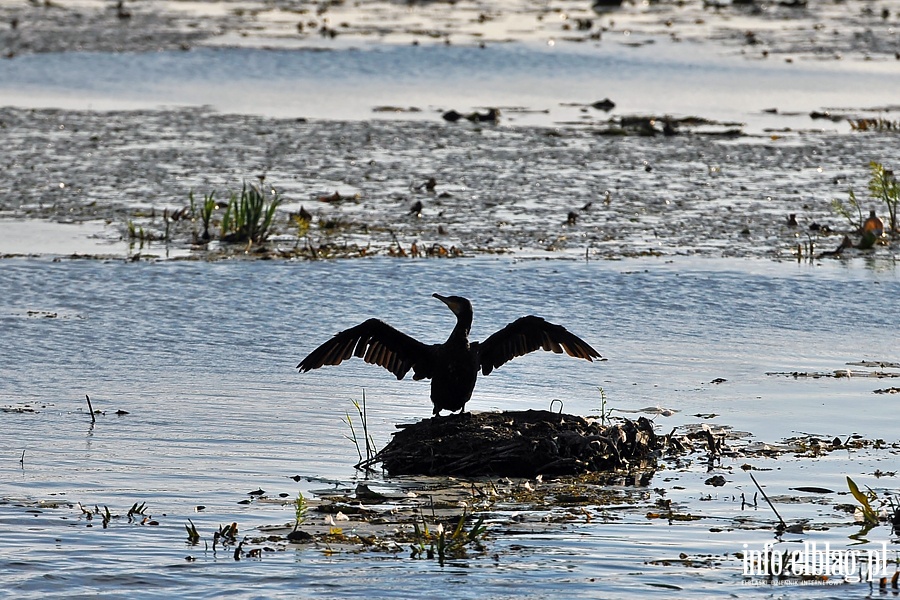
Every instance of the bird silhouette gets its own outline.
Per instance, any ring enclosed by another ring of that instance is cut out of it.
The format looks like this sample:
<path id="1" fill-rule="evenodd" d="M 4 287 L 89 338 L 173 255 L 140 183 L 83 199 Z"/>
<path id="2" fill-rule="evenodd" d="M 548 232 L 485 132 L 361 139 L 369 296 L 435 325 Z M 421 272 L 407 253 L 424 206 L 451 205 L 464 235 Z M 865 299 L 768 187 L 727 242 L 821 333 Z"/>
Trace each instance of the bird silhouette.
<path id="1" fill-rule="evenodd" d="M 468 337 L 473 317 L 472 305 L 468 299 L 457 296 L 446 297 L 435 293 L 434 297 L 444 302 L 457 317 L 457 322 L 446 343 L 429 345 L 421 342 L 374 317 L 341 332 L 314 350 L 297 365 L 299 372 L 305 372 L 327 365 L 336 365 L 354 356 L 362 358 L 368 363 L 379 365 L 401 379 L 412 369 L 414 380 L 431 379 L 431 399 L 434 406 L 433 414 L 438 416 L 441 410 L 463 411 L 472 394 L 479 370 L 485 375 L 514 358 L 541 349 L 592 361 L 601 355 L 586 342 L 562 327 L 535 316 L 524 316 L 512 322 L 481 342 L 469 342 Z"/>

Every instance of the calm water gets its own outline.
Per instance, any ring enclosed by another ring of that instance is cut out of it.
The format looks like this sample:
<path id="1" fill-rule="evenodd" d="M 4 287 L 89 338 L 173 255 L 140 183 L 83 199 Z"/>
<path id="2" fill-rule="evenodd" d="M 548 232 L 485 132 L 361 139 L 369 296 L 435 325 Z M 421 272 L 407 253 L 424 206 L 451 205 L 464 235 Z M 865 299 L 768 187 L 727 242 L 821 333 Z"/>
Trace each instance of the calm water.
<path id="1" fill-rule="evenodd" d="M 504 124 L 541 124 L 606 121 L 607 114 L 583 106 L 610 97 L 617 105 L 612 115 L 638 114 L 688 116 L 747 123 L 747 131 L 756 132 L 767 126 L 849 131 L 848 124 L 809 120 L 808 113 L 825 109 L 861 110 L 895 105 L 897 65 L 893 62 L 826 61 L 789 64 L 777 60 L 755 61 L 698 50 L 693 44 L 674 44 L 664 41 L 639 47 L 623 46 L 627 38 L 598 46 L 554 48 L 531 44 L 496 44 L 484 49 L 468 46 L 365 46 L 337 51 L 258 50 L 237 48 L 148 53 L 76 53 L 31 55 L 0 62 L 0 105 L 106 110 L 179 105 L 208 105 L 225 112 L 325 119 L 401 118 L 437 120 L 441 112 L 452 108 L 464 113 L 484 105 L 504 108 Z M 420 108 L 420 112 L 372 112 L 376 107 Z M 781 112 L 776 117 L 763 111 L 775 108 Z"/>
<path id="2" fill-rule="evenodd" d="M 892 380 L 773 377 L 771 371 L 832 371 L 858 360 L 897 361 L 896 325 L 900 278 L 893 264 L 836 263 L 813 266 L 759 261 L 656 259 L 609 262 L 517 261 L 505 258 L 449 261 L 362 260 L 330 263 L 226 262 L 214 263 L 16 260 L 0 261 L 0 317 L 4 340 L 0 356 L 0 407 L 32 409 L 36 412 L 0 412 L 0 578 L 15 597 L 41 597 L 65 589 L 68 596 L 321 597 L 372 595 L 383 597 L 450 593 L 458 597 L 630 596 L 635 592 L 666 594 L 773 593 L 740 585 L 740 563 L 696 569 L 647 561 L 741 551 L 741 543 L 768 541 L 771 531 L 709 530 L 742 513 L 733 496 L 754 491 L 735 463 L 722 465 L 730 484 L 715 490 L 702 484 L 709 475 L 704 465 L 656 475 L 650 486 L 674 486 L 669 496 L 705 519 L 672 525 L 630 513 L 611 523 L 580 523 L 491 540 L 489 554 L 445 566 L 400 556 L 325 555 L 313 549 L 290 550 L 240 562 L 200 553 L 197 562 L 187 563 L 184 525 L 189 517 L 206 533 L 234 520 L 244 532 L 293 519 L 293 510 L 275 505 L 238 505 L 248 492 L 261 487 L 272 496 L 328 487 L 324 481 L 352 482 L 356 454 L 341 418 L 365 388 L 373 437 L 382 446 L 397 423 L 429 417 L 428 382 L 395 381 L 387 372 L 358 361 L 301 375 L 293 368 L 308 351 L 332 334 L 371 316 L 381 317 L 426 342 L 442 341 L 453 326 L 452 314 L 429 295 L 434 292 L 469 296 L 476 309 L 472 337 L 480 340 L 519 315 L 535 313 L 566 326 L 592 343 L 609 361 L 594 364 L 546 354 L 528 355 L 480 380 L 470 410 L 546 408 L 557 397 L 571 413 L 596 413 L 601 385 L 616 410 L 663 406 L 680 412 L 655 420 L 664 434 L 677 424 L 698 422 L 697 413 L 717 413 L 712 424 L 727 424 L 770 442 L 803 432 L 897 440 L 892 396 L 872 394 Z M 872 487 L 894 485 L 869 477 L 875 468 L 890 469 L 883 456 L 836 453 L 817 461 L 784 459 L 766 464 L 765 481 L 771 494 L 802 484 L 845 490 L 844 473 Z M 42 499 L 111 507 L 123 515 L 134 502 L 146 502 L 160 526 L 87 527 L 76 508 L 36 509 Z M 780 507 L 783 516 L 839 520 L 830 531 L 807 535 L 846 546 L 850 517 L 810 503 Z M 795 588 L 784 593 L 827 597 L 829 588 Z M 92 427 L 83 395 L 105 412 Z M 769 523 L 772 515 L 761 510 L 750 517 Z"/>

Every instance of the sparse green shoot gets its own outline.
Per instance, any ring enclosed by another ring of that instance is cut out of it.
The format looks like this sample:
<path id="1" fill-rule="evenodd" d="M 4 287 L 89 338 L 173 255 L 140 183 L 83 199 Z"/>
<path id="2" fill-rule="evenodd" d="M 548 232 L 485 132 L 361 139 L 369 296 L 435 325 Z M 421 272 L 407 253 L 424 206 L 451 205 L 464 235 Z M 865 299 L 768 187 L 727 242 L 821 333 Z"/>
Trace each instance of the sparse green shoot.
<path id="1" fill-rule="evenodd" d="M 880 163 L 873 161 L 870 164 L 871 175 L 869 183 L 869 190 L 872 197 L 885 203 L 888 209 L 891 235 L 895 235 L 898 231 L 897 224 L 898 212 L 898 205 L 900 205 L 900 186 L 894 174 L 893 170 L 887 169 Z"/>
<path id="2" fill-rule="evenodd" d="M 876 499 L 875 493 L 870 490 L 866 493 L 862 492 L 854 481 L 847 475 L 847 481 L 850 491 L 853 496 L 861 506 L 861 510 L 864 521 L 867 525 L 878 525 L 878 515 L 871 505 L 871 501 Z"/>
<path id="3" fill-rule="evenodd" d="M 307 503 L 302 493 L 298 491 L 298 495 L 294 503 L 295 507 L 295 521 L 294 530 L 295 532 L 298 528 L 305 520 L 308 507 Z"/>
<path id="4" fill-rule="evenodd" d="M 864 220 L 862 209 L 855 195 L 854 191 L 851 188 L 848 192 L 848 205 L 846 205 L 839 199 L 832 199 L 832 210 L 847 220 L 853 230 L 861 230 Z"/>
<path id="5" fill-rule="evenodd" d="M 188 540 L 188 544 L 193 546 L 198 544 L 200 540 L 200 535 L 196 527 L 193 523 L 191 519 L 189 519 L 189 525 L 185 525 L 187 532 Z"/>
<path id="6" fill-rule="evenodd" d="M 612 409 L 607 409 L 607 396 L 604 389 L 601 385 L 598 389 L 600 394 L 601 399 L 600 414 L 601 421 L 601 425 L 605 427 L 611 424 L 610 419 Z"/>
<path id="7" fill-rule="evenodd" d="M 363 391 L 361 403 L 354 400 L 350 400 L 357 412 L 362 428 L 363 439 L 365 446 L 365 458 L 363 457 L 361 444 L 351 417 L 348 411 L 345 413 L 344 422 L 346 422 L 350 430 L 350 435 L 343 436 L 354 443 L 359 457 L 359 461 L 354 467 L 359 470 L 370 470 L 369 465 L 377 453 L 377 449 L 372 438 L 368 432 L 365 389 Z"/>

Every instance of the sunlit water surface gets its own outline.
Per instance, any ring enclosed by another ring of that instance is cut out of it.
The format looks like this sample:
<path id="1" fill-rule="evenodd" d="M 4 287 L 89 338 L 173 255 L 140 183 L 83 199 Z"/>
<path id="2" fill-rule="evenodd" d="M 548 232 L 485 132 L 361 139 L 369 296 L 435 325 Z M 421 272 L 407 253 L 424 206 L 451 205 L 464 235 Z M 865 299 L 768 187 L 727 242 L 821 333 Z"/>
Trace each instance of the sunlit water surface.
<path id="1" fill-rule="evenodd" d="M 237 504 L 258 487 L 273 496 L 328 488 L 328 481 L 353 482 L 356 454 L 341 418 L 366 391 L 370 432 L 381 446 L 397 424 L 429 417 L 428 382 L 395 381 L 388 373 L 357 360 L 301 375 L 294 368 L 302 357 L 330 335 L 371 316 L 379 316 L 425 342 L 443 342 L 454 318 L 431 293 L 466 295 L 476 307 L 472 337 L 480 340 L 518 316 L 533 313 L 563 324 L 593 344 L 609 360 L 593 363 L 539 353 L 515 360 L 479 382 L 469 410 L 546 409 L 557 398 L 571 414 L 597 414 L 602 386 L 612 407 L 623 411 L 662 406 L 679 412 L 655 418 L 660 434 L 714 412 L 708 423 L 732 426 L 766 442 L 801 432 L 898 440 L 893 396 L 872 394 L 892 382 L 867 378 L 795 379 L 766 373 L 796 371 L 832 372 L 860 360 L 897 360 L 896 312 L 900 278 L 893 264 L 805 264 L 734 260 L 518 261 L 507 259 L 404 261 L 384 258 L 331 263 L 231 262 L 213 263 L 16 260 L 0 261 L 0 318 L 4 339 L 0 359 L 0 541 L 0 578 L 15 597 L 85 596 L 298 597 L 449 595 L 456 597 L 607 597 L 649 592 L 717 596 L 723 592 L 770 594 L 775 590 L 741 585 L 739 560 L 725 560 L 745 543 L 770 541 L 771 531 L 732 530 L 726 526 L 737 516 L 773 521 L 764 507 L 748 513 L 734 497 L 756 491 L 734 462 L 722 465 L 730 483 L 721 489 L 705 486 L 706 466 L 658 473 L 652 481 L 705 520 L 668 523 L 627 513 L 610 522 L 585 522 L 496 537 L 487 554 L 445 565 L 401 555 L 330 555 L 306 547 L 235 563 L 229 553 L 214 555 L 185 546 L 187 518 L 205 533 L 236 520 L 245 534 L 261 525 L 291 522 L 292 506 Z M 818 460 L 793 461 L 789 458 L 756 463 L 771 494 L 800 484 L 845 490 L 844 473 L 873 486 L 893 486 L 867 475 L 891 466 L 865 454 L 835 453 Z M 109 506 L 122 515 L 134 502 L 145 502 L 159 526 L 88 524 L 76 508 L 40 509 L 39 500 Z M 650 563 L 682 554 L 722 556 L 722 566 L 701 568 Z M 812 505 L 781 506 L 785 518 L 835 516 L 829 509 Z M 852 528 L 807 534 L 845 546 Z M 831 588 L 795 588 L 797 595 L 827 597 Z M 103 413 L 92 426 L 84 395 Z"/>
<path id="2" fill-rule="evenodd" d="M 848 132 L 848 123 L 809 119 L 810 111 L 876 109 L 882 111 L 895 109 L 897 67 L 894 62 L 827 61 L 792 64 L 777 60 L 753 61 L 737 56 L 722 56 L 699 45 L 662 42 L 641 45 L 639 40 L 624 38 L 595 45 L 552 47 L 526 43 L 493 44 L 487 47 L 431 45 L 365 45 L 320 51 L 201 48 L 190 52 L 120 53 L 73 53 L 26 55 L 0 63 L 0 105 L 105 110 L 205 104 L 223 112 L 323 119 L 436 119 L 449 108 L 466 113 L 478 107 L 500 107 L 505 124 L 546 125 L 576 122 L 589 125 L 620 115 L 689 116 L 746 124 L 746 131 L 756 133 L 765 128 L 809 128 Z M 612 99 L 617 107 L 609 114 L 587 106 L 604 98 Z"/>

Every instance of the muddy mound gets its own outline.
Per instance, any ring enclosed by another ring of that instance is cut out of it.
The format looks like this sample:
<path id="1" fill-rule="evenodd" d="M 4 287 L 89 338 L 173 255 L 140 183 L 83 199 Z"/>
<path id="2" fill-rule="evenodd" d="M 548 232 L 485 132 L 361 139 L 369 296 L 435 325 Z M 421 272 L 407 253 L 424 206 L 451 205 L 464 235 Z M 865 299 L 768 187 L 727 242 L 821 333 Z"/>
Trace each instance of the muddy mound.
<path id="1" fill-rule="evenodd" d="M 427 419 L 414 424 L 401 425 L 390 442 L 369 462 L 369 466 L 380 463 L 390 475 L 432 475 L 533 477 L 540 474 L 567 475 L 648 466 L 653 464 L 663 439 L 654 434 L 652 425 L 645 417 L 608 426 L 574 415 L 531 410 L 499 413 L 470 413 Z"/>

